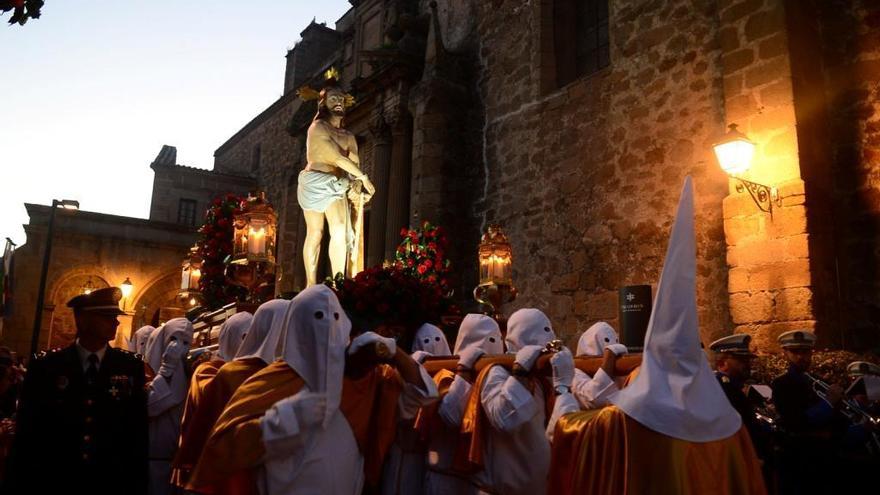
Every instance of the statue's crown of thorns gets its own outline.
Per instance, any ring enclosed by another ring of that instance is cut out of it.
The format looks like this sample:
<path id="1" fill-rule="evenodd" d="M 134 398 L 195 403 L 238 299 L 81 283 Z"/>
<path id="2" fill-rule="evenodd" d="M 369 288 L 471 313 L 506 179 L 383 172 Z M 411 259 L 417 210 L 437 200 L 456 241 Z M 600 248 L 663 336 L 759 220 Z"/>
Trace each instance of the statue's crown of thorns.
<path id="1" fill-rule="evenodd" d="M 307 85 L 305 85 L 297 89 L 297 96 L 304 101 L 309 101 L 317 99 L 323 99 L 329 89 L 334 88 L 342 92 L 339 83 L 339 71 L 334 67 L 332 67 L 324 73 L 324 87 L 319 91 Z M 344 104 L 345 108 L 351 108 L 356 102 L 355 97 L 349 93 L 343 92 L 345 100 Z"/>

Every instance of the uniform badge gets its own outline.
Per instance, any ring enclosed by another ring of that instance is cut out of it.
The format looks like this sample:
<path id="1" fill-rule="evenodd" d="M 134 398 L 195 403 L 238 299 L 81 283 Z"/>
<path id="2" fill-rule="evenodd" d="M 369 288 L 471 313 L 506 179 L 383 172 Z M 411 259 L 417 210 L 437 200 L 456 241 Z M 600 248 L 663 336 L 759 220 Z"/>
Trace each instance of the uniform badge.
<path id="1" fill-rule="evenodd" d="M 132 379 L 127 375 L 114 375 L 110 377 L 110 386 L 107 393 L 113 398 L 118 400 L 124 397 L 128 397 L 131 393 Z"/>
<path id="2" fill-rule="evenodd" d="M 64 390 L 68 387 L 69 383 L 69 378 L 64 375 L 60 375 L 56 377 L 56 387 L 59 391 L 63 391 Z"/>

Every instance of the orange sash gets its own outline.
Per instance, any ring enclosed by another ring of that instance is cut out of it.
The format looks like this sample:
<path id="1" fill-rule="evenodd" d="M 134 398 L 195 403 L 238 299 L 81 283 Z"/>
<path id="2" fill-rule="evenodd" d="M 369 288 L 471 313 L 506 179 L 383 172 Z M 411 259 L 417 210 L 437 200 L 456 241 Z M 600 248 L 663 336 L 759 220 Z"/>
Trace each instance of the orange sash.
<path id="1" fill-rule="evenodd" d="M 242 360 L 236 360 L 225 363 L 217 370 L 214 379 L 197 381 L 199 374 L 205 363 L 199 367 L 198 371 L 194 374 L 183 416 L 179 446 L 173 462 L 172 483 L 181 487 L 185 487 L 216 422 L 234 393 L 243 382 L 265 366 L 264 362 L 257 358 Z"/>
<path id="2" fill-rule="evenodd" d="M 260 464 L 265 454 L 260 425 L 260 420 L 267 410 L 279 400 L 296 394 L 305 383 L 285 362 L 278 361 L 267 366 L 250 377 L 237 389 L 218 419 L 192 472 L 187 489 L 200 493 L 238 495 L 258 495 L 254 469 Z"/>
<path id="3" fill-rule="evenodd" d="M 384 460 L 395 438 L 398 419 L 398 401 L 403 388 L 402 380 L 396 370 L 390 366 L 382 364 L 375 367 L 363 377 L 356 379 L 345 378 L 343 382 L 342 398 L 340 409 L 349 423 L 364 460 L 364 469 L 365 483 L 367 487 L 375 487 L 380 481 Z"/>
<path id="4" fill-rule="evenodd" d="M 766 495 L 759 463 L 747 431 L 743 428 L 729 438 L 710 442 L 698 443 L 672 438 L 649 429 L 627 416 L 614 405 L 602 409 L 572 413 L 561 417 L 555 429 L 548 493 L 559 494 L 598 494 L 617 495 L 651 493 L 703 494 L 710 493 L 725 495 Z"/>
<path id="5" fill-rule="evenodd" d="M 284 361 L 277 361 L 254 374 L 237 389 L 217 421 L 192 474 L 187 489 L 200 493 L 238 495 L 257 495 L 255 469 L 266 455 L 259 422 L 267 410 L 278 401 L 296 394 L 305 383 Z M 358 379 L 344 378 L 340 410 L 348 421 L 360 451 L 364 458 L 364 475 L 367 486 L 378 484 L 385 457 L 395 437 L 398 414 L 398 401 L 403 385 L 397 371 L 386 365 L 379 365 Z"/>
<path id="6" fill-rule="evenodd" d="M 450 388 L 455 378 L 455 373 L 449 370 L 444 369 L 439 371 L 432 377 L 435 384 L 437 386 L 439 399 L 431 404 L 420 409 L 416 416 L 413 426 L 418 433 L 418 439 L 426 444 L 429 440 L 431 434 L 437 430 L 439 418 L 438 413 L 440 403 Z"/>

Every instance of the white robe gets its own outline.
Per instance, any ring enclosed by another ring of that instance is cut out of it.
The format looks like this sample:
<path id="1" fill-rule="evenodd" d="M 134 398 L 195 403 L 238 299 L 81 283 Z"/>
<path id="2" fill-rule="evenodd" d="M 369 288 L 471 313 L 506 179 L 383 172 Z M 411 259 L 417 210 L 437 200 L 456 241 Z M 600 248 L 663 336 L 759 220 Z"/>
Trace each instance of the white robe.
<path id="1" fill-rule="evenodd" d="M 471 390 L 473 386 L 460 376 L 456 376 L 447 393 L 440 402 L 438 413 L 445 427 L 442 434 L 432 436 L 427 455 L 427 470 L 425 475 L 424 490 L 424 495 L 469 495 L 478 493 L 477 487 L 468 479 L 451 473 L 461 423 Z"/>
<path id="2" fill-rule="evenodd" d="M 579 409 L 576 400 L 569 394 L 558 395 L 550 420 L 545 428 L 546 419 L 544 395 L 539 384 L 531 394 L 519 380 L 502 367 L 496 366 L 489 372 L 481 392 L 482 407 L 492 428 L 486 431 L 484 450 L 485 469 L 474 476 L 475 483 L 493 493 L 507 495 L 533 495 L 546 493 L 546 480 L 549 470 L 551 453 L 549 437 L 555 427 L 555 423 L 561 415 Z"/>
<path id="3" fill-rule="evenodd" d="M 290 408 L 280 409 L 272 406 L 260 422 L 266 452 L 266 459 L 260 471 L 259 484 L 262 495 L 360 495 L 364 484 L 364 460 L 348 422 L 343 414 L 336 408 L 326 429 L 322 429 L 318 426 L 305 429 L 300 427 L 300 421 Z M 427 372 L 420 366 L 424 390 L 412 384 L 405 384 L 399 400 L 399 417 L 401 421 L 411 420 L 420 408 L 431 403 L 437 396 L 436 387 Z"/>
<path id="4" fill-rule="evenodd" d="M 588 410 L 601 408 L 610 404 L 609 398 L 620 390 L 620 387 L 625 378 L 617 380 L 612 378 L 600 368 L 592 378 L 581 370 L 576 369 L 574 379 L 572 385 L 572 393 L 579 403 L 582 409 Z"/>
<path id="5" fill-rule="evenodd" d="M 181 420 L 184 404 L 173 391 L 165 377 L 157 375 L 151 383 L 148 395 L 147 406 L 149 421 L 149 468 L 150 474 L 149 495 L 163 495 L 171 493 L 171 462 L 177 449 Z M 176 373 L 183 373 L 183 370 L 177 370 Z"/>

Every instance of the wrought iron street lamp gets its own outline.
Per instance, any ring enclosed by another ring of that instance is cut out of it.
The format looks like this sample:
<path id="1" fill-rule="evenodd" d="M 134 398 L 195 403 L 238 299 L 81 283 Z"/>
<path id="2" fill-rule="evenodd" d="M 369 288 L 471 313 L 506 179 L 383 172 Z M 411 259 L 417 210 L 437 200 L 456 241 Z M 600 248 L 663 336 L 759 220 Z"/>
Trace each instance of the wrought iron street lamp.
<path id="1" fill-rule="evenodd" d="M 79 210 L 79 202 L 75 200 L 57 200 L 53 199 L 50 211 L 49 219 L 47 228 L 46 241 L 42 263 L 34 320 L 31 345 L 31 355 L 35 354 L 38 348 L 43 308 L 45 299 L 45 288 L 51 252 L 54 229 L 55 212 L 59 207 L 66 210 Z"/>
<path id="2" fill-rule="evenodd" d="M 123 296 L 123 312 L 125 309 L 126 305 L 128 302 L 129 298 L 133 291 L 133 285 L 128 276 L 119 287 L 121 291 Z"/>
<path id="3" fill-rule="evenodd" d="M 86 282 L 82 287 L 82 294 L 86 294 L 85 295 L 89 294 L 94 290 L 94 286 L 92 282 L 91 277 L 89 277 Z"/>
<path id="4" fill-rule="evenodd" d="M 721 168 L 732 178 L 738 181 L 736 185 L 736 190 L 739 194 L 747 190 L 751 197 L 760 210 L 772 214 L 773 205 L 781 206 L 781 201 L 776 188 L 744 179 L 740 175 L 749 170 L 753 158 L 756 145 L 744 134 L 737 129 L 738 125 L 733 123 L 728 126 L 729 130 L 722 139 L 713 146 L 716 157 Z"/>

